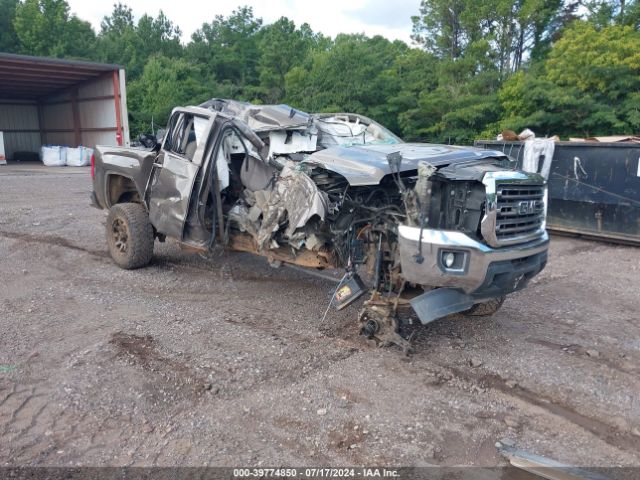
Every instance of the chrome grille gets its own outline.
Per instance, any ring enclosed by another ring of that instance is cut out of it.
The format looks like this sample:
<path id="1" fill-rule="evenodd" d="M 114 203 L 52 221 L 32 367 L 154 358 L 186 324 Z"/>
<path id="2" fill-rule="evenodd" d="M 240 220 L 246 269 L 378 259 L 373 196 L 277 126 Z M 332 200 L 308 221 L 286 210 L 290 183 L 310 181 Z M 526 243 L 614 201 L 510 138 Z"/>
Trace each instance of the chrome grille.
<path id="1" fill-rule="evenodd" d="M 534 173 L 518 171 L 503 171 L 501 172 L 487 172 L 484 176 L 482 182 L 485 186 L 486 192 L 486 199 L 484 215 L 480 224 L 480 231 L 487 244 L 496 248 L 530 242 L 543 236 L 546 224 L 546 210 L 547 192 L 544 178 L 538 174 Z"/>
<path id="2" fill-rule="evenodd" d="M 544 204 L 545 190 L 543 185 L 507 184 L 497 184 L 496 189 L 496 216 L 495 233 L 498 243 L 502 244 L 517 240 L 523 241 L 540 234 L 544 224 L 545 212 Z"/>

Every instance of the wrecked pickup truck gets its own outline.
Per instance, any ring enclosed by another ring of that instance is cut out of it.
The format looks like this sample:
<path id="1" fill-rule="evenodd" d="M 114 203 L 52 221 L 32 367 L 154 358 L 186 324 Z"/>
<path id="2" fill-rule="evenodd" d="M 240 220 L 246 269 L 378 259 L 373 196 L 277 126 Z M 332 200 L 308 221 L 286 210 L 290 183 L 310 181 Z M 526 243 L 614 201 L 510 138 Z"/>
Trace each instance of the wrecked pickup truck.
<path id="1" fill-rule="evenodd" d="M 380 343 L 408 347 L 408 341 L 401 333 L 405 315 L 397 315 L 399 305 L 411 305 L 423 325 L 454 312 L 485 316 L 496 312 L 507 294 L 521 289 L 546 265 L 548 244 L 545 222 L 547 194 L 544 179 L 537 174 L 515 171 L 512 160 L 502 152 L 455 146 L 405 143 L 381 125 L 359 114 L 308 114 L 285 105 L 253 105 L 237 101 L 213 99 L 197 107 L 174 108 L 165 134 L 159 143 L 152 135 L 141 138 L 147 148 L 97 147 L 92 161 L 93 205 L 108 210 L 106 235 L 111 257 L 123 269 L 143 267 L 151 260 L 155 240 L 175 239 L 187 248 L 207 252 L 218 246 L 264 256 L 274 264 L 287 263 L 313 269 L 339 269 L 341 276 L 330 301 L 339 310 L 366 293 L 370 294 L 359 315 L 360 332 Z"/>

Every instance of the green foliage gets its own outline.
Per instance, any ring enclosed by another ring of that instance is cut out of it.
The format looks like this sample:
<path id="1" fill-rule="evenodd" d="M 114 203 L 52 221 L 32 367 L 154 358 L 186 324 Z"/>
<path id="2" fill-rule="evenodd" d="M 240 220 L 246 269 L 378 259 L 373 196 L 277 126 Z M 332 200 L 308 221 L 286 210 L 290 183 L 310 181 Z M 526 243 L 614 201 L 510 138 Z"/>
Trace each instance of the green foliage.
<path id="1" fill-rule="evenodd" d="M 95 45 L 95 34 L 89 23 L 69 14 L 69 6 L 65 0 L 26 0 L 16 5 L 13 26 L 18 40 L 20 53 L 43 56 L 89 59 L 93 56 Z"/>
<path id="2" fill-rule="evenodd" d="M 581 91 L 598 93 L 614 101 L 629 91 L 638 88 L 639 83 L 638 74 L 640 70 L 640 33 L 630 27 L 622 26 L 612 26 L 597 30 L 592 24 L 585 22 L 576 22 L 556 44 L 550 54 L 546 64 L 547 75 L 550 80 L 560 86 L 575 86 Z"/>
<path id="3" fill-rule="evenodd" d="M 260 56 L 258 46 L 258 33 L 262 25 L 262 19 L 254 17 L 252 7 L 243 7 L 234 11 L 228 18 L 218 15 L 212 22 L 203 24 L 201 28 L 192 35 L 192 39 L 187 48 L 187 56 L 194 61 L 209 68 L 220 80 L 235 84 L 242 88 L 251 85 L 257 85 L 258 81 L 257 68 Z"/>
<path id="4" fill-rule="evenodd" d="M 162 55 L 169 58 L 176 58 L 181 56 L 183 48 L 180 42 L 181 31 L 161 11 L 156 19 L 148 15 L 143 15 L 135 24 L 131 8 L 118 2 L 110 16 L 103 19 L 97 41 L 97 59 L 104 62 L 121 64 L 125 67 L 130 78 L 136 78 L 141 75 L 147 61 L 154 55 Z"/>
<path id="5" fill-rule="evenodd" d="M 329 50 L 312 51 L 309 66 L 295 66 L 285 76 L 286 101 L 304 110 L 310 111 L 339 112 L 351 111 L 370 116 L 394 128 L 396 118 L 386 100 L 397 95 L 400 90 L 400 85 L 394 81 L 394 65 L 397 57 L 409 50 L 403 42 L 392 42 L 380 36 L 369 38 L 362 35 L 339 35 Z"/>
<path id="6" fill-rule="evenodd" d="M 108 17 L 104 17 L 101 23 L 101 30 L 97 38 L 98 48 L 98 52 L 97 59 L 103 62 L 121 64 L 126 68 L 128 76 L 135 78 L 138 69 L 140 73 L 144 65 L 141 61 L 137 60 L 140 56 L 136 50 L 136 40 L 137 34 L 132 11 L 130 8 L 118 2 L 114 7 L 112 14 Z"/>
<path id="7" fill-rule="evenodd" d="M 586 7 L 589 12 L 588 18 L 596 27 L 600 28 L 612 25 L 623 25 L 632 26 L 637 29 L 640 24 L 640 3 L 636 0 L 589 0 L 584 2 Z"/>
<path id="8" fill-rule="evenodd" d="M 438 60 L 431 54 L 419 49 L 409 49 L 395 57 L 392 68 L 385 73 L 386 80 L 399 86 L 396 93 L 388 98 L 387 103 L 389 114 L 396 117 L 396 121 L 387 125 L 398 133 L 402 133 L 407 140 L 415 140 L 420 138 L 420 130 L 423 124 L 421 117 L 422 113 L 418 107 L 420 96 L 424 93 L 433 91 L 437 86 L 437 81 L 435 73 Z"/>
<path id="9" fill-rule="evenodd" d="M 0 0 L 0 52 L 17 52 L 19 49 L 19 40 L 15 31 L 13 23 L 14 24 L 16 7 L 19 3 L 18 0 Z"/>
<path id="10" fill-rule="evenodd" d="M 479 2 L 473 0 L 421 0 L 419 16 L 413 17 L 413 39 L 427 50 L 444 60 L 455 61 L 459 59 L 472 57 L 479 67 L 486 66 L 487 62 L 500 71 L 502 78 L 520 68 L 527 55 L 538 56 L 548 45 L 551 38 L 562 25 L 561 16 L 562 6 L 572 2 L 559 0 L 486 0 Z"/>
<path id="11" fill-rule="evenodd" d="M 400 114 L 400 122 L 403 131 L 407 137 L 413 140 L 427 141 L 441 143 L 470 144 L 484 128 L 486 124 L 496 121 L 499 117 L 500 110 L 494 85 L 494 74 L 486 73 L 478 75 L 471 80 L 463 83 L 442 83 L 432 90 L 422 92 L 419 97 L 417 106 Z"/>
<path id="12" fill-rule="evenodd" d="M 149 59 L 145 66 L 141 76 L 129 83 L 128 90 L 129 97 L 128 101 L 131 114 L 130 128 L 133 134 L 149 132 L 152 122 L 156 126 L 165 126 L 172 109 L 176 106 L 187 105 L 196 105 L 216 95 L 225 95 L 225 90 L 221 89 L 196 66 L 183 59 L 172 59 L 159 55 Z"/>
<path id="13" fill-rule="evenodd" d="M 527 65 L 527 61 L 545 58 L 551 48 L 551 43 L 574 17 L 578 4 L 578 0 L 488 0 L 481 2 L 470 0 L 422 0 L 419 15 L 413 18 L 413 39 L 438 58 L 435 71 L 436 87 L 420 92 L 417 105 L 399 114 L 399 122 L 405 135 L 416 139 L 452 143 L 469 143 L 479 136 L 494 135 L 503 118 L 514 115 L 498 99 L 498 92 L 506 80 L 519 77 L 518 72 Z"/>
<path id="14" fill-rule="evenodd" d="M 500 123 L 502 127 L 517 129 L 527 126 L 541 133 L 569 136 L 586 136 L 636 132 L 640 126 L 639 104 L 640 78 L 640 33 L 629 26 L 611 25 L 598 30 L 594 24 L 589 22 L 575 22 L 554 46 L 545 62 L 525 72 L 518 73 L 505 82 L 499 94 L 500 102 L 506 114 Z"/>
<path id="15" fill-rule="evenodd" d="M 304 24 L 297 30 L 293 21 L 283 17 L 270 25 L 266 25 L 261 31 L 258 46 L 259 52 L 258 71 L 263 100 L 268 103 L 279 102 L 284 96 L 285 75 L 295 66 L 302 64 L 311 50 L 317 50 L 325 41 L 324 37 L 313 32 L 308 24 Z"/>

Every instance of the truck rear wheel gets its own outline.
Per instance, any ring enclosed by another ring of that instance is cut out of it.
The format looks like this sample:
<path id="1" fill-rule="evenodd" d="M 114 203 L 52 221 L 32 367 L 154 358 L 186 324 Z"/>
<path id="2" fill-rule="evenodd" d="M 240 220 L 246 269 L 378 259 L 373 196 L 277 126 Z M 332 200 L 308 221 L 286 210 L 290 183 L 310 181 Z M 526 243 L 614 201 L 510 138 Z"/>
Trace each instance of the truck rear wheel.
<path id="1" fill-rule="evenodd" d="M 495 298 L 485 302 L 476 304 L 468 310 L 462 312 L 463 315 L 470 316 L 490 316 L 496 313 L 500 308 L 504 302 L 506 296 L 500 296 L 502 297 Z"/>
<path id="2" fill-rule="evenodd" d="M 150 262 L 153 253 L 154 239 L 153 229 L 146 211 L 143 205 L 136 203 L 121 203 L 112 206 L 107 217 L 106 230 L 106 236 L 110 254 L 117 265 L 124 269 L 133 269 L 145 266 Z"/>

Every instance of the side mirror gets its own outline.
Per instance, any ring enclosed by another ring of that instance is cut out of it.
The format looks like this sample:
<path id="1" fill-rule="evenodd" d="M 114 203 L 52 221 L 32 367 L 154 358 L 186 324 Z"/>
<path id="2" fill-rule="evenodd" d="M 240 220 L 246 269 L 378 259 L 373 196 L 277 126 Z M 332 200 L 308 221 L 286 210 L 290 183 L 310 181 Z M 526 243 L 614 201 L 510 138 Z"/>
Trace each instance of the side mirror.
<path id="1" fill-rule="evenodd" d="M 140 134 L 139 137 L 139 142 L 146 148 L 155 148 L 158 143 L 156 136 L 152 134 Z"/>

